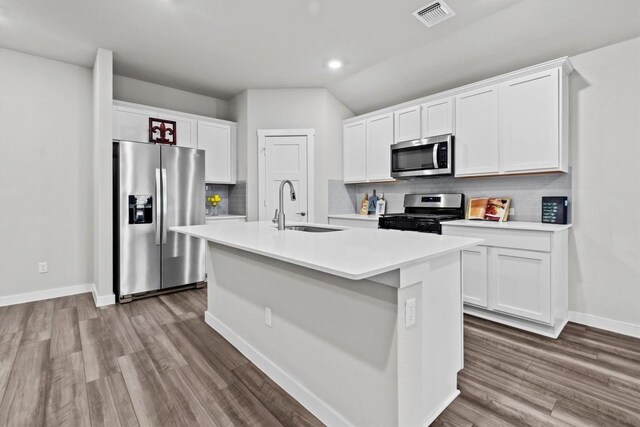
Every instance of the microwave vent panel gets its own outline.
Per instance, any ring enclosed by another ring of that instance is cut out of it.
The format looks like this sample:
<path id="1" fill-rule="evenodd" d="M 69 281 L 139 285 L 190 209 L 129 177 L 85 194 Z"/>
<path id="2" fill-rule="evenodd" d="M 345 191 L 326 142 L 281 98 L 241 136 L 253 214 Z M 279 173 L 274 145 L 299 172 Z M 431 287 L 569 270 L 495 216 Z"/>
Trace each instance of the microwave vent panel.
<path id="1" fill-rule="evenodd" d="M 418 20 L 428 27 L 430 27 L 454 16 L 455 14 L 449 6 L 442 1 L 437 1 L 417 10 L 413 14 Z"/>

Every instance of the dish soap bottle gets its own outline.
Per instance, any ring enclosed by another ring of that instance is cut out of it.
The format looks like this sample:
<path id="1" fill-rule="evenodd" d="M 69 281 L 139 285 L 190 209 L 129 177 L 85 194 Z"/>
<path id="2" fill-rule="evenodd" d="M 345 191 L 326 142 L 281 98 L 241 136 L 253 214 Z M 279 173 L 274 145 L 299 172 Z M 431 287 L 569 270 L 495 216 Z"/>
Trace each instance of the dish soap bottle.
<path id="1" fill-rule="evenodd" d="M 373 193 L 373 195 L 369 198 L 368 207 L 368 215 L 372 215 L 376 213 L 377 204 L 378 202 L 378 198 L 376 194 L 376 190 L 374 188 Z"/>
<path id="2" fill-rule="evenodd" d="M 368 199 L 368 193 L 365 193 L 365 195 L 360 204 L 360 206 L 359 213 L 362 215 L 367 215 L 368 213 L 369 200 Z"/>

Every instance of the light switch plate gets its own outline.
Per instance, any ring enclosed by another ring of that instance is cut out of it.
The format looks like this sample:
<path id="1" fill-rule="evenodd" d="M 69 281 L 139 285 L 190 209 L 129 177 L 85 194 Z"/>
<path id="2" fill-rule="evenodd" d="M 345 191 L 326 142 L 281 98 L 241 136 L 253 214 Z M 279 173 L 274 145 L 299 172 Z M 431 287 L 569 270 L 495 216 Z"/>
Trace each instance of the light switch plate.
<path id="1" fill-rule="evenodd" d="M 265 307 L 265 323 L 268 327 L 272 327 L 272 312 L 270 308 L 269 307 Z"/>
<path id="2" fill-rule="evenodd" d="M 416 298 L 412 298 L 405 301 L 405 327 L 410 327 L 416 323 Z"/>

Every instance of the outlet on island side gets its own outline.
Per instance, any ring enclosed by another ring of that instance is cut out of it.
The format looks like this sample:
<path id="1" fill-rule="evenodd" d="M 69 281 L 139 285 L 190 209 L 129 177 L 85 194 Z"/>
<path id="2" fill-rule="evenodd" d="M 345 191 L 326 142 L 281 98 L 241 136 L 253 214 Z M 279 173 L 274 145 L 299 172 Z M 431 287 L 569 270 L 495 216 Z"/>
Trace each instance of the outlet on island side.
<path id="1" fill-rule="evenodd" d="M 268 327 L 272 327 L 272 312 L 270 308 L 269 307 L 265 307 L 265 323 Z"/>
<path id="2" fill-rule="evenodd" d="M 39 262 L 38 265 L 38 273 L 40 274 L 47 273 L 48 271 L 48 263 L 46 262 Z"/>
<path id="3" fill-rule="evenodd" d="M 416 298 L 412 298 L 405 301 L 405 327 L 410 327 L 416 323 Z"/>

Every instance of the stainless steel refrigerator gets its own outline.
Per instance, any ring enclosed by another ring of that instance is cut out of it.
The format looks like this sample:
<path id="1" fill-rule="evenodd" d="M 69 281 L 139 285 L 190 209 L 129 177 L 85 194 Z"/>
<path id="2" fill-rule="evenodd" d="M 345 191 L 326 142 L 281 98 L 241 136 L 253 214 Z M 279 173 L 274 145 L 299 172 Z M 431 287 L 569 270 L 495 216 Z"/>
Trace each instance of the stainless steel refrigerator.
<path id="1" fill-rule="evenodd" d="M 200 150 L 173 146 L 124 141 L 114 141 L 113 148 L 114 188 L 114 290 L 119 302 L 128 302 L 132 299 L 189 285 L 201 285 L 205 280 L 205 245 L 203 240 L 172 232 L 169 228 L 175 226 L 205 224 L 205 212 L 204 151 Z"/>

